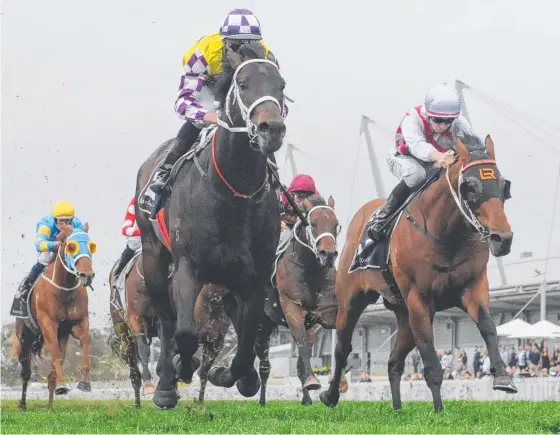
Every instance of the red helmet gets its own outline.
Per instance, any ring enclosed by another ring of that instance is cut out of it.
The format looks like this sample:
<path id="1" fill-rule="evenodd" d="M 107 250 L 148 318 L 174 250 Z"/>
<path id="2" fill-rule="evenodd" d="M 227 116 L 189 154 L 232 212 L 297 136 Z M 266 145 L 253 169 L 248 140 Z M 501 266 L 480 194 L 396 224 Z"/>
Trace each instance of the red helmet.
<path id="1" fill-rule="evenodd" d="M 296 191 L 303 191 L 307 192 L 316 193 L 316 187 L 313 178 L 308 175 L 302 174 L 298 174 L 300 175 L 295 176 L 288 188 L 289 193 Z"/>

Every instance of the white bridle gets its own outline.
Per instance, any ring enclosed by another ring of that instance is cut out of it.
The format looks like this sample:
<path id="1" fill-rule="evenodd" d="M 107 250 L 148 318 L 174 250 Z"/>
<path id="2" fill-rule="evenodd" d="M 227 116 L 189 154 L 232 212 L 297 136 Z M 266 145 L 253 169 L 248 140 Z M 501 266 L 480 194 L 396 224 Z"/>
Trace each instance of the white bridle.
<path id="1" fill-rule="evenodd" d="M 302 225 L 302 221 L 299 217 L 294 226 L 293 231 L 295 240 L 303 246 L 307 248 L 317 256 L 318 254 L 318 250 L 317 246 L 320 240 L 326 237 L 331 237 L 336 246 L 336 235 L 329 232 L 322 233 L 316 237 L 313 234 L 312 230 L 311 225 L 308 225 L 305 230 L 306 236 L 309 243 L 310 244 L 306 243 L 299 238 L 297 230 Z M 320 209 L 326 209 L 330 210 L 335 213 L 333 208 L 327 205 L 319 205 L 312 208 L 308 211 L 307 216 L 311 215 L 313 211 Z"/>
<path id="2" fill-rule="evenodd" d="M 248 107 L 244 104 L 240 96 L 239 85 L 236 78 L 240 70 L 247 65 L 253 63 L 267 63 L 273 65 L 278 71 L 278 66 L 272 61 L 265 59 L 249 59 L 240 64 L 235 71 L 233 75 L 232 80 L 225 102 L 225 113 L 231 124 L 234 124 L 231 115 L 231 104 L 237 103 L 242 117 L 246 124 L 246 127 L 236 127 L 225 122 L 218 117 L 217 121 L 217 125 L 231 132 L 247 132 L 251 142 L 255 139 L 257 135 L 256 131 L 257 127 L 251 120 L 250 116 L 253 110 L 260 104 L 266 101 L 271 101 L 278 106 L 283 118 L 285 117 L 283 106 L 274 96 L 262 96 L 256 100 Z"/>

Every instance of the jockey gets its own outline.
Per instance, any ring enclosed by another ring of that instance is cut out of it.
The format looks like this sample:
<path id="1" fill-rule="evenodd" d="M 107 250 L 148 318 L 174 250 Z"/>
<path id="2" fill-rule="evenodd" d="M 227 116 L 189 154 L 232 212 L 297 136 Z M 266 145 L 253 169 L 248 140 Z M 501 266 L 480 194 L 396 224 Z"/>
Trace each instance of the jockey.
<path id="1" fill-rule="evenodd" d="M 311 176 L 303 174 L 299 174 L 294 177 L 287 190 L 293 196 L 295 201 L 298 206 L 305 199 L 312 195 L 317 194 L 318 192 L 315 185 L 315 182 Z M 292 237 L 292 229 L 298 217 L 282 191 L 281 193 L 281 198 L 283 210 L 281 217 L 281 221 L 282 231 L 280 237 L 280 241 L 279 245 L 282 246 Z"/>
<path id="2" fill-rule="evenodd" d="M 266 50 L 267 55 L 278 67 L 278 63 L 268 47 L 262 40 L 260 23 L 256 16 L 250 11 L 246 9 L 235 9 L 226 16 L 219 32 L 204 36 L 188 49 L 183 58 L 184 73 L 181 77 L 177 98 L 175 102 L 175 111 L 178 117 L 185 121 L 167 154 L 162 166 L 158 171 L 151 188 L 156 195 L 161 197 L 167 184 L 171 169 L 176 161 L 189 150 L 198 137 L 202 128 L 209 124 L 216 124 L 219 113 L 215 110 L 213 94 L 206 85 L 208 78 L 218 75 L 222 69 L 222 59 L 227 47 L 237 51 L 241 44 L 258 41 Z M 141 204 L 151 208 L 155 205 L 151 214 L 152 219 L 157 212 L 158 197 L 154 201 L 148 193 L 141 200 Z"/>
<path id="3" fill-rule="evenodd" d="M 424 104 L 411 108 L 405 115 L 396 131 L 396 145 L 385 158 L 390 170 L 400 181 L 393 190 L 384 205 L 374 214 L 368 229 L 368 236 L 374 240 L 380 240 L 383 236 L 381 229 L 388 219 L 405 201 L 411 193 L 425 181 L 427 169 L 436 166 L 446 168 L 456 160 L 456 156 L 447 152 L 455 149 L 455 140 L 458 138 L 462 140 L 469 139 L 468 148 L 485 148 L 483 142 L 474 132 L 468 120 L 460 114 L 461 110 L 461 100 L 459 94 L 453 87 L 443 84 L 438 84 L 430 89 L 426 94 Z"/>
<path id="4" fill-rule="evenodd" d="M 120 257 L 119 263 L 114 272 L 114 282 L 116 282 L 123 269 L 133 257 L 136 251 L 141 250 L 141 234 L 136 222 L 135 203 L 135 197 L 133 197 L 128 206 L 123 225 L 121 229 L 122 235 L 126 236 L 126 246 Z"/>
<path id="5" fill-rule="evenodd" d="M 35 247 L 38 253 L 37 262 L 31 269 L 27 276 L 21 284 L 15 295 L 14 305 L 11 311 L 22 314 L 15 314 L 23 317 L 27 317 L 27 310 L 26 299 L 30 290 L 37 279 L 46 266 L 54 259 L 60 245 L 60 242 L 55 238 L 60 232 L 60 225 L 69 224 L 76 228 L 83 230 L 82 222 L 76 217 L 74 207 L 71 203 L 65 201 L 61 201 L 54 204 L 52 214 L 44 216 L 36 225 L 36 230 Z"/>

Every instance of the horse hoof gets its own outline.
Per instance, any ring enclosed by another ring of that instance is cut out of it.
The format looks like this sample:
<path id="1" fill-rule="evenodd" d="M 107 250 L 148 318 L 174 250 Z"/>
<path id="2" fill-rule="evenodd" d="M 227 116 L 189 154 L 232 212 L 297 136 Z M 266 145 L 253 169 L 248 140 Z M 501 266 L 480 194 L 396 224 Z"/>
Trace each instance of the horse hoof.
<path id="1" fill-rule="evenodd" d="M 66 385 L 60 385 L 56 387 L 54 392 L 56 396 L 57 395 L 66 395 L 70 390 L 70 388 Z"/>
<path id="2" fill-rule="evenodd" d="M 494 378 L 493 385 L 493 390 L 504 391 L 507 393 L 514 394 L 518 392 L 517 388 L 510 377 L 506 375 L 502 375 L 504 376 L 499 376 Z"/>
<path id="3" fill-rule="evenodd" d="M 303 386 L 304 389 L 311 390 L 317 390 L 321 388 L 321 385 L 318 379 L 313 375 L 312 375 L 308 377 Z"/>
<path id="4" fill-rule="evenodd" d="M 154 385 L 151 381 L 145 381 L 142 388 L 142 395 L 147 395 L 152 394 L 154 393 L 156 389 Z"/>
<path id="5" fill-rule="evenodd" d="M 240 394 L 246 397 L 252 397 L 258 393 L 260 389 L 261 385 L 260 379 L 256 371 L 253 367 L 249 374 L 244 377 L 240 379 L 236 382 L 236 386 Z"/>
<path id="6" fill-rule="evenodd" d="M 91 383 L 89 382 L 80 381 L 78 384 L 77 388 L 82 391 L 87 392 L 91 392 Z"/>
<path id="7" fill-rule="evenodd" d="M 153 404 L 159 409 L 166 410 L 175 408 L 178 402 L 178 395 L 176 389 L 166 391 L 156 390 L 152 399 Z"/>
<path id="8" fill-rule="evenodd" d="M 328 407 L 333 408 L 337 405 L 338 401 L 338 398 L 335 399 L 337 400 L 331 401 L 330 399 L 327 391 L 322 391 L 324 392 L 321 392 L 319 397 L 322 403 Z"/>
<path id="9" fill-rule="evenodd" d="M 223 367 L 213 367 L 208 373 L 207 379 L 212 384 L 216 386 L 228 388 L 232 387 L 234 383 L 233 379 L 227 368 Z M 228 378 L 229 376 L 230 380 L 226 380 L 223 378 Z"/>
<path id="10" fill-rule="evenodd" d="M 304 406 L 311 406 L 312 404 L 313 403 L 311 398 L 303 398 L 301 403 L 303 407 Z"/>
<path id="11" fill-rule="evenodd" d="M 192 371 L 189 377 L 184 377 L 182 373 L 182 360 L 180 355 L 176 354 L 172 359 L 172 363 L 176 371 L 178 379 L 182 382 L 189 385 L 192 381 L 192 377 L 195 371 L 200 367 L 201 363 L 200 359 L 193 354 L 191 364 Z"/>

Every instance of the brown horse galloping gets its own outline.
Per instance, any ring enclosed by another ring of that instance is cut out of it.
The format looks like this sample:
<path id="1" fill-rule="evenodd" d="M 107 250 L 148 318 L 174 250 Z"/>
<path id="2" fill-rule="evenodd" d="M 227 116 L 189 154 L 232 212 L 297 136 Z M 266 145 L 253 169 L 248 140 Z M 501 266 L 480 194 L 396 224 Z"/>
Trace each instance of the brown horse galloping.
<path id="1" fill-rule="evenodd" d="M 294 225 L 292 238 L 277 261 L 276 273 L 273 278 L 274 288 L 270 285 L 267 290 L 267 299 L 265 303 L 266 318 L 258 333 L 255 348 L 260 361 L 261 392 L 260 405 L 266 405 L 266 386 L 270 371 L 270 363 L 268 357 L 270 336 L 277 325 L 288 326 L 298 346 L 297 374 L 302 384 L 302 405 L 312 405 L 309 390 L 321 389 L 321 384 L 313 372 L 310 360 L 315 339 L 315 327 L 318 323 L 326 329 L 335 329 L 338 306 L 334 288 L 336 273 L 334 263 L 338 254 L 336 247 L 336 240 L 340 227 L 334 210 L 335 200 L 330 196 L 327 203 L 319 194 L 303 200 L 301 207 L 309 222 L 309 226 L 304 226 L 299 218 Z"/>
<path id="2" fill-rule="evenodd" d="M 381 293 L 386 307 L 395 313 L 398 325 L 396 340 L 389 359 L 388 368 L 394 409 L 401 409 L 400 384 L 406 356 L 417 345 L 424 363 L 426 382 L 432 393 L 435 410 L 442 411 L 441 388 L 443 373 L 435 351 L 432 325 L 435 312 L 458 306 L 469 314 L 475 323 L 489 350 L 495 390 L 518 392 L 500 356 L 495 325 L 489 311 L 489 285 L 487 275 L 489 248 L 495 257 L 507 255 L 510 251 L 513 234 L 504 211 L 504 201 L 510 197 L 510 182 L 501 176 L 497 167 L 492 139 L 487 135 L 485 142 L 486 150 L 469 152 L 463 143 L 457 142 L 458 161 L 449 167 L 446 173 L 417 196 L 405 209 L 395 226 L 390 243 L 389 269 L 397 284 L 393 295 L 381 272 L 370 269 L 349 272 L 356 251 L 369 218 L 382 203 L 379 199 L 365 204 L 355 215 L 348 229 L 346 244 L 342 253 L 336 284 L 336 293 L 339 303 L 337 322 L 336 371 L 328 391 L 321 394 L 321 401 L 328 406 L 336 406 L 339 399 L 338 383 L 351 350 L 352 333 L 360 316 L 368 304 L 376 302 Z M 395 296 L 402 296 L 404 303 L 395 303 Z"/>
<path id="3" fill-rule="evenodd" d="M 65 355 L 67 342 L 70 334 L 81 342 L 82 350 L 81 379 L 77 385 L 80 390 L 91 392 L 89 347 L 90 343 L 87 286 L 91 286 L 94 276 L 92 265 L 92 255 L 96 250 L 96 246 L 87 233 L 90 226 L 86 223 L 83 230 L 75 229 L 70 225 L 65 225 L 57 237 L 61 243 L 54 261 L 47 266 L 37 281 L 30 296 L 30 318 L 17 318 L 14 334 L 9 339 L 11 356 L 18 358 L 22 367 L 21 376 L 23 382 L 21 402 L 19 406 L 21 410 L 26 410 L 26 396 L 28 383 L 31 375 L 31 354 L 39 355 L 44 341 L 52 359 L 52 367 L 48 379 L 49 397 L 48 408 L 52 410 L 54 394 L 60 395 L 68 393 L 69 387 L 63 382 L 62 366 Z"/>

